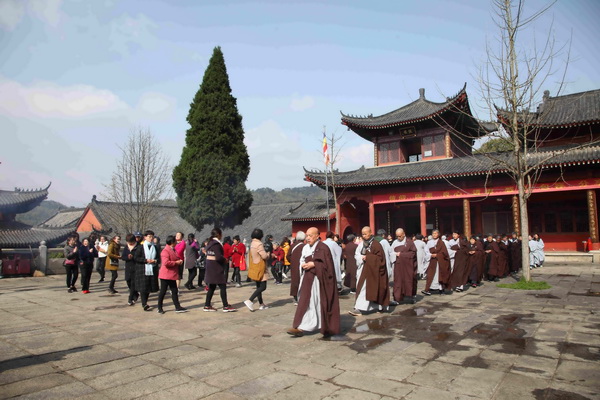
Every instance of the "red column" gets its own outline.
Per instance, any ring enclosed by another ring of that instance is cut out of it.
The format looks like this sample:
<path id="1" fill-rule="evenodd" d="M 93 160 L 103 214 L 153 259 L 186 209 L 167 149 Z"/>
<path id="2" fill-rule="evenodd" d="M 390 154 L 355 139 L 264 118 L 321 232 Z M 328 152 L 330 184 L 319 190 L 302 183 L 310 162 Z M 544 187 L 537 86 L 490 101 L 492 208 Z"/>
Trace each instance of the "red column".
<path id="1" fill-rule="evenodd" d="M 426 202 L 424 201 L 420 201 L 420 215 L 421 233 L 423 236 L 427 236 L 426 219 Z"/>
<path id="2" fill-rule="evenodd" d="M 374 233 L 376 228 L 375 225 L 375 217 L 374 204 L 373 202 L 369 202 L 369 225 L 373 231 Z"/>
<path id="3" fill-rule="evenodd" d="M 595 190 L 587 190 L 587 200 L 589 220 L 589 226 L 590 236 L 592 243 L 592 249 L 588 250 L 599 250 L 600 248 L 599 237 L 598 224 L 597 203 L 596 198 L 596 194 Z"/>

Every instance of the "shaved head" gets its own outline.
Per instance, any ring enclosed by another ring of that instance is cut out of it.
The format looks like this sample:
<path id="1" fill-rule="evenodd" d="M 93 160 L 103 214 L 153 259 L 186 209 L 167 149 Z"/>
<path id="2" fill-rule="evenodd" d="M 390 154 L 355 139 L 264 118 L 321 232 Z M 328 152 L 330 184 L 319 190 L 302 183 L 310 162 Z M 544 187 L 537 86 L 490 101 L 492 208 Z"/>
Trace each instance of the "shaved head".
<path id="1" fill-rule="evenodd" d="M 395 233 L 396 235 L 396 237 L 400 238 L 402 241 L 405 236 L 406 236 L 405 232 L 402 228 L 398 228 Z"/>
<path id="2" fill-rule="evenodd" d="M 372 236 L 372 231 L 370 227 L 368 226 L 362 227 L 361 234 L 364 240 L 369 240 Z"/>
<path id="3" fill-rule="evenodd" d="M 308 243 L 308 244 L 312 246 L 319 238 L 320 233 L 317 227 L 312 227 L 307 230 L 306 235 L 306 239 Z"/>

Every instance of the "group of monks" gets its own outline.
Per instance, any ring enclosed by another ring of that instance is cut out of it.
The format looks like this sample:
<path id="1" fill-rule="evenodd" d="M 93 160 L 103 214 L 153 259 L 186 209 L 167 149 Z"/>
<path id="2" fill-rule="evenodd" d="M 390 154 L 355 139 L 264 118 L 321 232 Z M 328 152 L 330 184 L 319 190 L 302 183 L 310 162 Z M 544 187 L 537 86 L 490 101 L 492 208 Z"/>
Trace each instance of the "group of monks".
<path id="1" fill-rule="evenodd" d="M 348 314 L 359 316 L 369 312 L 382 312 L 402 302 L 412 304 L 416 303 L 417 283 L 419 278 L 427 279 L 422 293 L 428 297 L 434 291 L 440 294 L 450 294 L 454 291 L 464 291 L 468 286 L 475 287 L 480 286 L 483 280 L 494 281 L 515 273 L 521 268 L 521 239 L 514 233 L 510 239 L 505 236 L 494 237 L 490 234 L 482 241 L 477 237 L 465 238 L 455 231 L 451 238 L 441 237 L 439 230 L 434 230 L 426 242 L 420 237 L 409 238 L 401 227 L 395 231 L 396 238 L 391 244 L 380 231 L 376 237 L 370 227 L 366 226 L 361 231 L 360 237 L 347 236 L 347 243 L 343 245 L 340 259 L 331 244 L 320 240 L 318 228 L 307 229 L 305 240 L 293 242 L 288 254 L 292 276 L 291 295 L 298 299 L 292 328 L 287 331 L 291 336 L 301 336 L 305 333 L 318 330 L 325 336 L 340 334 L 340 317 L 339 294 L 343 283 L 355 297 L 354 309 Z M 341 263 L 345 263 L 345 273 L 340 272 Z"/>

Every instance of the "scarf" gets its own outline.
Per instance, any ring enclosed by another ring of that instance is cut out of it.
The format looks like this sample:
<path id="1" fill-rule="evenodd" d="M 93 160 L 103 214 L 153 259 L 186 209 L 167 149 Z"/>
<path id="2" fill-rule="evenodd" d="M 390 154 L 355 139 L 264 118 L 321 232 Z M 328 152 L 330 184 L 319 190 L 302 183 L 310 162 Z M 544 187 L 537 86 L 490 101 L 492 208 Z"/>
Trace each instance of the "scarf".
<path id="1" fill-rule="evenodd" d="M 319 241 L 318 240 L 311 246 L 307 243 L 302 249 L 302 251 L 300 261 L 300 265 L 299 263 L 301 275 L 305 274 L 304 273 L 304 268 L 303 270 L 302 266 L 305 262 L 306 258 L 313 255 L 316 249 L 316 246 Z"/>
<path id="2" fill-rule="evenodd" d="M 144 241 L 142 244 L 144 251 L 146 260 L 150 259 L 155 260 L 156 258 L 156 247 L 151 243 Z M 153 264 L 147 264 L 149 263 L 145 264 L 145 275 L 148 276 L 153 276 Z"/>

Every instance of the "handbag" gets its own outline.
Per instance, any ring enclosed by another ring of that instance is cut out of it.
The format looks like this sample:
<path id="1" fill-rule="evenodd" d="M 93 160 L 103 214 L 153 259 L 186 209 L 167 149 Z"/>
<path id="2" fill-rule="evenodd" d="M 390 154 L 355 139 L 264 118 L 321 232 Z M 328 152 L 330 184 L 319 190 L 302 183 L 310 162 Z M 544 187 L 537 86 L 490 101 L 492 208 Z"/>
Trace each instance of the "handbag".
<path id="1" fill-rule="evenodd" d="M 240 271 L 246 271 L 247 267 L 245 256 L 246 255 L 242 255 L 240 259 L 240 263 L 239 265 Z"/>
<path id="2" fill-rule="evenodd" d="M 260 281 L 263 279 L 265 272 L 265 261 L 261 259 L 260 259 L 258 263 L 253 263 L 251 258 L 250 260 L 248 274 L 248 278 L 254 281 Z"/>

